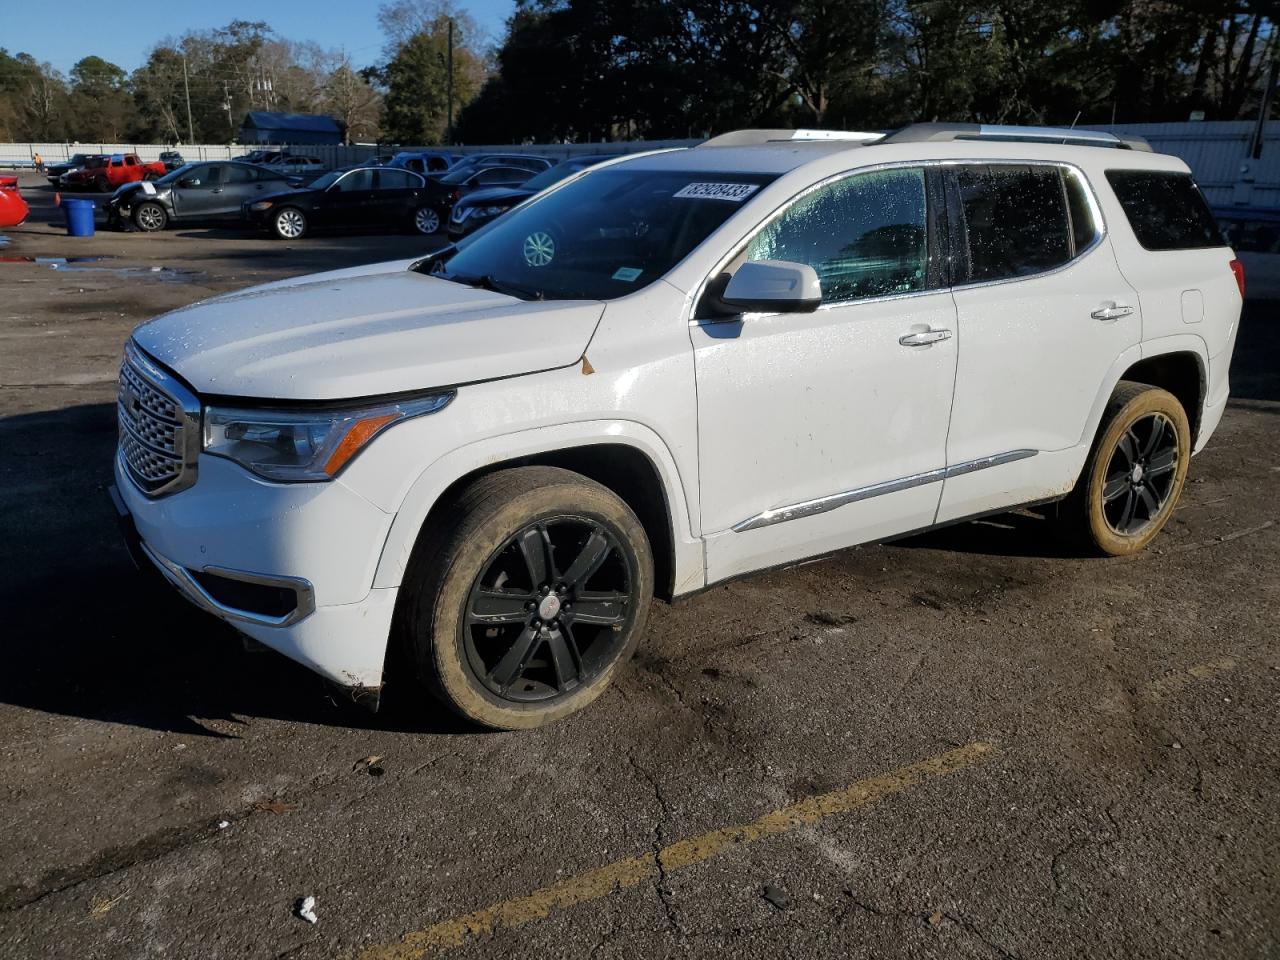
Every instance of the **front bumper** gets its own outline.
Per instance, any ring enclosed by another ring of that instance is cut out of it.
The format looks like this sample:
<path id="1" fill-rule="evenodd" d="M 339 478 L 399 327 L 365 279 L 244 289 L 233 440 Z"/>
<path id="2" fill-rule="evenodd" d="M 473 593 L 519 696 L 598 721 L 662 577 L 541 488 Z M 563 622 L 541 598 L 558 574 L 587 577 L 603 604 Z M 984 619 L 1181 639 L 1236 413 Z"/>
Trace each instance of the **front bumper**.
<path id="1" fill-rule="evenodd" d="M 173 496 L 150 499 L 137 488 L 117 456 L 113 497 L 131 555 L 143 569 L 154 568 L 191 603 L 263 644 L 299 662 L 364 699 L 379 688 L 397 589 L 370 586 L 392 518 L 340 483 L 287 485 L 263 483 L 228 461 L 202 455 L 198 484 Z"/>

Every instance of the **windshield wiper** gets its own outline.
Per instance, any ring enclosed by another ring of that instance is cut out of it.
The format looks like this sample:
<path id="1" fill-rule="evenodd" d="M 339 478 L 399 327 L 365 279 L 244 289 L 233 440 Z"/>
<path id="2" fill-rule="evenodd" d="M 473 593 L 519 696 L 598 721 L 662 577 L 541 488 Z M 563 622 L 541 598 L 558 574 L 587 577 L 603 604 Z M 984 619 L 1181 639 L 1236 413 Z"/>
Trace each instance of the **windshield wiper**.
<path id="1" fill-rule="evenodd" d="M 505 282 L 496 280 L 492 275 L 487 274 L 476 276 L 445 274 L 446 279 L 476 288 L 511 296 L 527 300 L 540 300 L 544 299 L 542 291 L 529 289 Z"/>

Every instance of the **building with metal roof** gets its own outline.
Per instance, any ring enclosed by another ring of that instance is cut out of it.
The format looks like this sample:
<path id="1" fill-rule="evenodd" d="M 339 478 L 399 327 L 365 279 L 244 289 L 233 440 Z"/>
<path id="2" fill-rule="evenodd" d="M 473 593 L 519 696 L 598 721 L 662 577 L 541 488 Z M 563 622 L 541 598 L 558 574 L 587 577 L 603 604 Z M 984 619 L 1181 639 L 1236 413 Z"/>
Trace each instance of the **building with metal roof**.
<path id="1" fill-rule="evenodd" d="M 341 123 L 333 117 L 323 115 L 297 114 L 262 111 L 248 111 L 240 128 L 239 141 L 243 144 L 340 144 L 344 142 L 345 131 Z"/>

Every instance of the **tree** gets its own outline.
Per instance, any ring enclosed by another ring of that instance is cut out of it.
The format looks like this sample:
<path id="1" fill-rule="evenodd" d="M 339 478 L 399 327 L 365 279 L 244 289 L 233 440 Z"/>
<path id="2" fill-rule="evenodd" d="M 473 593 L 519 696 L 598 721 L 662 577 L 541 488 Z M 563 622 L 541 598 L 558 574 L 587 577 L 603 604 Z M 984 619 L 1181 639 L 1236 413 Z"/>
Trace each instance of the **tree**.
<path id="1" fill-rule="evenodd" d="M 378 74 L 385 86 L 384 113 L 385 136 L 397 142 L 420 144 L 441 143 L 448 135 L 447 126 L 449 110 L 448 53 L 449 19 L 443 16 L 426 28 L 414 34 L 400 46 L 394 58 Z M 477 77 L 483 74 L 483 65 L 468 45 L 468 39 L 455 24 L 453 48 L 453 98 L 455 106 L 467 103 L 478 91 Z"/>
<path id="2" fill-rule="evenodd" d="M 70 118 L 78 139 L 105 142 L 120 142 L 137 126 L 136 105 L 127 90 L 127 74 L 122 68 L 97 56 L 88 56 L 78 61 L 71 69 Z"/>
<path id="3" fill-rule="evenodd" d="M 381 128 L 382 99 L 365 78 L 353 69 L 348 58 L 343 56 L 326 78 L 321 93 L 321 103 L 324 110 L 341 122 L 345 130 L 348 143 L 375 140 Z"/>

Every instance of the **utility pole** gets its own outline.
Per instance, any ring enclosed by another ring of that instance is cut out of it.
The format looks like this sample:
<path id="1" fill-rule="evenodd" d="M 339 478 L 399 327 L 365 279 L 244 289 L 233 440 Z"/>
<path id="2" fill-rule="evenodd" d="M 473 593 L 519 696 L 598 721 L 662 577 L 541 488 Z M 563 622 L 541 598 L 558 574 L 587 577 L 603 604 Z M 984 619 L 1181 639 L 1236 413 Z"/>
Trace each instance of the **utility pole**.
<path id="1" fill-rule="evenodd" d="M 192 117 L 186 56 L 184 54 L 183 59 L 183 68 L 184 86 L 188 121 L 189 143 L 195 143 Z"/>
<path id="2" fill-rule="evenodd" d="M 453 53 L 454 39 L 454 22 L 451 16 L 448 21 L 447 40 L 448 59 L 447 64 L 447 117 L 446 140 L 448 144 L 453 144 L 453 108 L 454 104 L 453 89 L 453 83 L 454 57 Z"/>
<path id="3" fill-rule="evenodd" d="M 1266 124 L 1272 101 L 1274 97 L 1280 72 L 1280 56 L 1272 59 L 1267 82 L 1263 94 L 1258 117 L 1250 143 L 1249 156 L 1253 159 L 1260 159 L 1262 155 Z"/>

